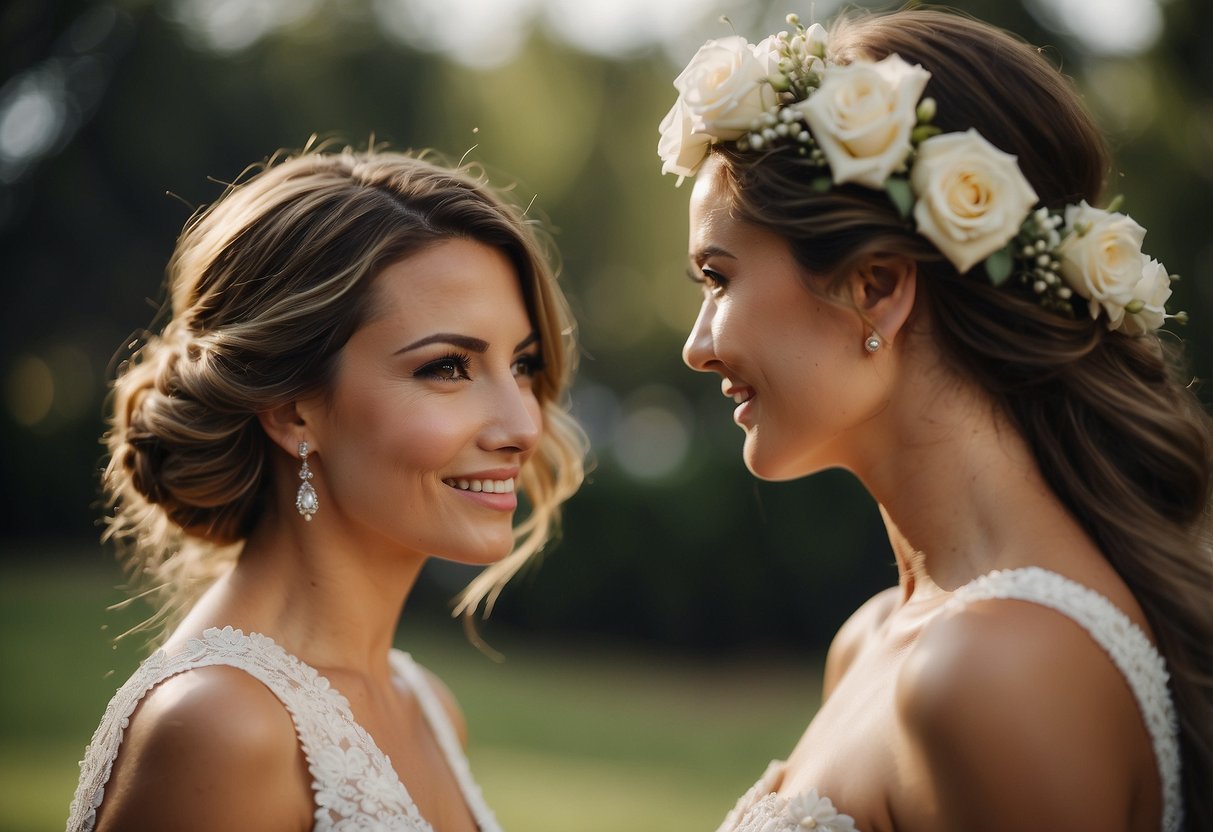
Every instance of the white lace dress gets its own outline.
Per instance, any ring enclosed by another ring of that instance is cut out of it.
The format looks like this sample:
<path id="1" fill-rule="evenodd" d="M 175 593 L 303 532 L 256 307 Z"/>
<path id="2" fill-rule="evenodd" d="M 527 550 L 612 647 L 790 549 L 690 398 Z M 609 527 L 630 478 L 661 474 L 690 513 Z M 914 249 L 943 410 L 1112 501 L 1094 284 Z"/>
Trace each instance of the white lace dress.
<path id="1" fill-rule="evenodd" d="M 1060 575 L 1035 567 L 990 573 L 957 590 L 946 604 L 951 609 L 976 600 L 1011 599 L 1033 602 L 1055 609 L 1082 626 L 1107 653 L 1124 676 L 1136 698 L 1153 745 L 1160 775 L 1163 808 L 1160 828 L 1165 832 L 1178 832 L 1182 825 L 1183 813 L 1180 786 L 1180 764 L 1177 715 L 1167 686 L 1169 676 L 1163 659 L 1139 627 L 1103 596 Z M 773 761 L 758 782 L 739 800 L 717 832 L 801 832 L 807 828 L 829 832 L 858 832 L 852 817 L 837 810 L 829 799 L 813 789 L 790 798 L 774 793 L 783 773 L 784 761 Z"/>
<path id="2" fill-rule="evenodd" d="M 290 713 L 313 780 L 316 832 L 357 830 L 403 832 L 433 832 L 431 825 L 423 818 L 387 757 L 354 718 L 347 700 L 323 676 L 264 636 L 228 628 L 210 628 L 173 656 L 160 651 L 147 658 L 111 700 L 80 765 L 81 775 L 67 824 L 67 832 L 86 832 L 92 830 L 129 718 L 147 692 L 169 677 L 195 668 L 218 665 L 237 667 L 260 681 L 278 697 Z M 415 694 L 481 832 L 501 832 L 472 777 L 461 745 L 445 711 L 421 671 L 407 654 L 393 649 L 389 658 L 395 675 Z"/>

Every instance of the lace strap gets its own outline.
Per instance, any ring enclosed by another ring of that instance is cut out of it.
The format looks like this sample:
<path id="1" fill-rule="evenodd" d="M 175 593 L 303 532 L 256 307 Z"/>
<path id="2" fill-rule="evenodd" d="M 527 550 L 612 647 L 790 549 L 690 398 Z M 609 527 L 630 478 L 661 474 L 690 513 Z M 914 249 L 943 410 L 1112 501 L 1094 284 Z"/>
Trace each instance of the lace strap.
<path id="1" fill-rule="evenodd" d="M 467 804 L 481 832 L 502 832 L 494 814 L 488 806 L 479 787 L 473 779 L 466 756 L 447 712 L 424 673 L 409 654 L 393 649 L 391 656 L 393 668 L 415 694 L 427 721 L 454 775 Z"/>
<path id="2" fill-rule="evenodd" d="M 342 824 L 375 821 L 384 829 L 432 832 L 387 760 L 372 739 L 354 719 L 347 700 L 322 675 L 265 636 L 225 627 L 207 629 L 200 638 L 189 640 L 184 650 L 169 657 L 162 649 L 146 659 L 112 699 L 81 763 L 81 777 L 69 816 L 67 832 L 91 832 L 129 720 L 139 703 L 155 686 L 180 673 L 200 667 L 229 666 L 244 671 L 267 687 L 282 703 L 290 715 L 311 773 L 316 830 L 330 830 Z"/>
<path id="3" fill-rule="evenodd" d="M 1075 621 L 1106 651 L 1131 688 L 1151 738 L 1161 780 L 1163 803 L 1162 829 L 1166 832 L 1177 832 L 1182 826 L 1183 810 L 1180 788 L 1180 760 L 1178 740 L 1178 719 L 1168 688 L 1169 675 L 1163 658 L 1141 629 L 1108 599 L 1093 590 L 1050 571 L 1037 567 L 992 572 L 957 590 L 949 602 L 950 607 L 978 600 L 1003 599 L 1027 601 L 1049 607 Z"/>
<path id="4" fill-rule="evenodd" d="M 154 654 L 143 662 L 110 701 L 79 765 L 81 773 L 70 808 L 66 828 L 67 832 L 92 832 L 96 822 L 96 814 L 103 801 L 105 789 L 131 716 L 147 693 L 156 685 L 179 672 L 161 651 Z"/>

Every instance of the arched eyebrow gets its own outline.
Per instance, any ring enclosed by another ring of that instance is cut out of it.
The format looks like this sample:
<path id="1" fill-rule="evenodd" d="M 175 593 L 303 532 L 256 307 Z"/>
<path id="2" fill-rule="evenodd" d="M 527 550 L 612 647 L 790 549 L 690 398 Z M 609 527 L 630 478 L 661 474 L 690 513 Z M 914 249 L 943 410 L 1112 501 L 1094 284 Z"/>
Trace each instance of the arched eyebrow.
<path id="1" fill-rule="evenodd" d="M 420 339 L 396 351 L 397 355 L 402 354 L 435 343 L 443 343 L 480 354 L 486 353 L 490 345 L 485 340 L 470 336 L 453 333 L 436 333 Z M 537 332 L 532 332 L 514 347 L 514 353 L 520 352 L 540 340 Z"/>
<path id="2" fill-rule="evenodd" d="M 707 246 L 689 255 L 692 265 L 697 266 L 713 256 L 724 257 L 736 260 L 736 256 L 725 249 L 716 246 Z"/>
<path id="3" fill-rule="evenodd" d="M 435 343 L 444 343 L 477 353 L 485 353 L 490 345 L 482 339 L 454 333 L 436 333 L 420 339 L 396 351 L 397 355 L 404 353 Z"/>

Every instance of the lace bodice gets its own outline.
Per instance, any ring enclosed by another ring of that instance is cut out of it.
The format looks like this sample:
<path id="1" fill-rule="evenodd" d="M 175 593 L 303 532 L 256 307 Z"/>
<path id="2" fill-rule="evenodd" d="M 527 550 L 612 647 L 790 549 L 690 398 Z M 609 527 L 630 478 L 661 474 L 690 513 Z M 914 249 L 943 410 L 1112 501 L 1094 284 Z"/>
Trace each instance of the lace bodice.
<path id="1" fill-rule="evenodd" d="M 67 824 L 67 832 L 90 832 L 130 717 L 146 693 L 168 677 L 196 668 L 218 665 L 237 667 L 260 681 L 276 695 L 290 713 L 313 780 L 316 831 L 377 830 L 396 832 L 433 832 L 431 825 L 423 818 L 387 757 L 354 718 L 347 700 L 323 676 L 264 636 L 230 628 L 209 629 L 174 656 L 160 651 L 147 658 L 111 700 L 81 763 L 81 776 Z M 481 832 L 500 832 L 500 828 L 471 777 L 467 761 L 448 716 L 418 666 L 408 655 L 394 649 L 389 657 L 394 673 L 417 697 L 427 721 L 443 751 Z"/>
<path id="2" fill-rule="evenodd" d="M 1033 567 L 990 573 L 957 590 L 949 600 L 946 608 L 957 608 L 973 601 L 992 599 L 1012 599 L 1032 602 L 1055 609 L 1079 624 L 1107 652 L 1128 683 L 1135 696 L 1152 741 L 1160 775 L 1163 809 L 1160 828 L 1165 832 L 1178 832 L 1182 825 L 1183 810 L 1180 786 L 1180 764 L 1177 715 L 1167 687 L 1169 676 L 1162 657 L 1141 630 L 1107 599 L 1090 589 L 1042 568 Z M 829 799 L 812 789 L 789 799 L 774 793 L 783 773 L 784 761 L 775 761 L 728 815 L 717 832 L 800 832 L 806 828 L 833 832 L 857 832 L 853 819 L 837 810 Z"/>

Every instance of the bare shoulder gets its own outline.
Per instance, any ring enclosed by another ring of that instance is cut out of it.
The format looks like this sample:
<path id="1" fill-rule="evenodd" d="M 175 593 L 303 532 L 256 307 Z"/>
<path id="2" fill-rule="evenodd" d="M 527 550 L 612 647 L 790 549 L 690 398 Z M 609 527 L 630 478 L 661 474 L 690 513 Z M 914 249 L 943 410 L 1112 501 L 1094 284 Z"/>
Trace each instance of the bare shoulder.
<path id="1" fill-rule="evenodd" d="M 1021 829 L 1047 819 L 1049 828 L 1094 828 L 1116 830 L 1158 827 L 1158 790 L 1152 748 L 1134 698 L 1111 659 L 1084 629 L 1057 611 L 1036 604 L 1011 600 L 986 600 L 944 613 L 925 627 L 898 675 L 896 694 L 898 728 L 921 779 L 919 790 L 931 795 L 936 816 L 925 820 L 936 829 Z"/>
<path id="2" fill-rule="evenodd" d="M 827 697 L 845 673 L 862 647 L 882 623 L 888 618 L 895 606 L 900 589 L 894 586 L 878 593 L 857 609 L 840 628 L 831 643 L 827 656 L 824 673 L 824 693 Z"/>
<path id="3" fill-rule="evenodd" d="M 272 692 L 244 671 L 224 666 L 199 668 L 171 677 L 150 691 L 131 718 L 99 816 L 98 831 L 165 828 L 184 829 L 253 828 L 270 830 L 311 828 L 312 818 L 309 779 L 290 715 Z"/>
<path id="4" fill-rule="evenodd" d="M 433 692 L 446 713 L 462 746 L 466 747 L 468 739 L 466 721 L 457 700 L 454 695 L 442 680 L 433 672 L 418 664 L 428 685 Z"/>

